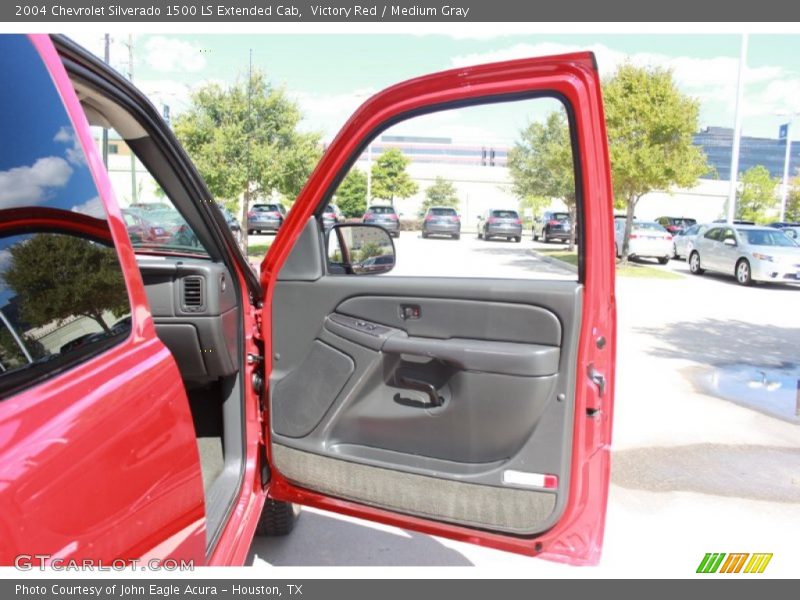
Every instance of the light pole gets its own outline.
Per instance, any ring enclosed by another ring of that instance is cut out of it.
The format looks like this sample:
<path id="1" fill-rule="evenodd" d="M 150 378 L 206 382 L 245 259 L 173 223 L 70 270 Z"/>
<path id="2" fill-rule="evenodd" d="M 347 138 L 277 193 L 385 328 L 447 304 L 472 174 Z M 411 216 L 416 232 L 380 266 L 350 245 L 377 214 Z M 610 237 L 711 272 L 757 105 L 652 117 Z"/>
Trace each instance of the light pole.
<path id="1" fill-rule="evenodd" d="M 800 114 L 800 112 L 795 111 L 793 112 L 775 113 L 779 116 L 788 116 L 788 121 L 781 126 L 779 137 L 785 137 L 786 143 L 782 184 L 780 219 L 781 222 L 785 220 L 785 213 L 788 195 L 789 181 L 789 172 L 791 157 L 791 131 L 794 118 Z"/>
<path id="2" fill-rule="evenodd" d="M 737 81 L 737 91 L 734 122 L 733 143 L 731 158 L 731 165 L 730 184 L 728 200 L 727 222 L 732 223 L 735 216 L 735 209 L 739 161 L 740 141 L 741 137 L 742 119 L 741 111 L 745 78 L 746 63 L 748 42 L 748 34 L 745 32 L 742 36 L 738 74 Z"/>
<path id="3" fill-rule="evenodd" d="M 371 174 L 372 166 L 372 143 L 371 141 L 367 148 L 367 190 L 366 195 L 367 203 L 367 207 L 369 207 L 371 203 L 372 199 L 372 172 Z"/>

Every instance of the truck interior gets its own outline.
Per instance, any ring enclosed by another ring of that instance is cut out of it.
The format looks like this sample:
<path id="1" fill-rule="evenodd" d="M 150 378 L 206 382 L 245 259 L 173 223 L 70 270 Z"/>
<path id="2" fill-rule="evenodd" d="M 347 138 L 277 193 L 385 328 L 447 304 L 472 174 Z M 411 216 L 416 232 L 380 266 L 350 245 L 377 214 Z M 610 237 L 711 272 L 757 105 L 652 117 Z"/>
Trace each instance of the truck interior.
<path id="1" fill-rule="evenodd" d="M 159 184 L 167 201 L 181 216 L 193 233 L 192 243 L 183 248 L 133 243 L 137 261 L 145 287 L 157 335 L 171 352 L 180 370 L 195 426 L 205 494 L 207 549 L 212 549 L 234 503 L 244 469 L 244 388 L 243 365 L 245 361 L 242 312 L 251 292 L 240 285 L 232 259 L 237 254 L 224 249 L 239 247 L 218 210 L 198 211 L 196 183 L 179 179 L 183 171 L 174 163 L 186 157 L 171 145 L 159 129 L 164 126 L 152 111 L 152 106 L 125 80 L 114 73 L 86 68 L 94 59 L 62 37 L 57 43 L 62 59 L 91 126 L 106 129 L 122 139 Z M 257 286 L 255 275 L 243 256 L 238 253 L 247 275 Z M 125 197 L 125 190 L 114 190 L 118 199 Z"/>

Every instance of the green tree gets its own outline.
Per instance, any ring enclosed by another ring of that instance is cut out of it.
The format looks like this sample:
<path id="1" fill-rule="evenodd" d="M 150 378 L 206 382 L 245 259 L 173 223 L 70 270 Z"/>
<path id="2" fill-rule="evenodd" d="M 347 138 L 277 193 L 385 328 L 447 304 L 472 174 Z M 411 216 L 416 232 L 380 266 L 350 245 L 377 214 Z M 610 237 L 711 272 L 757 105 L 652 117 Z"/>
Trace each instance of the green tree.
<path id="1" fill-rule="evenodd" d="M 112 249 L 72 235 L 38 234 L 28 240 L 11 248 L 11 261 L 3 275 L 5 281 L 21 300 L 21 319 L 33 327 L 43 326 L 54 321 L 59 322 L 74 316 L 83 316 L 95 320 L 105 332 L 110 332 L 110 328 L 103 318 L 103 312 L 110 311 L 117 318 L 130 311 L 126 288 L 116 252 Z"/>
<path id="2" fill-rule="evenodd" d="M 417 193 L 418 187 L 408 174 L 406 169 L 410 161 L 399 148 L 390 148 L 381 154 L 372 166 L 372 197 L 380 199 L 389 200 L 393 206 L 395 198 L 407 198 Z"/>
<path id="3" fill-rule="evenodd" d="M 419 213 L 420 216 L 425 215 L 428 209 L 433 206 L 448 207 L 458 208 L 459 204 L 459 199 L 456 188 L 452 182 L 438 175 L 432 184 L 425 190 L 425 198 L 420 208 Z"/>
<path id="4" fill-rule="evenodd" d="M 244 246 L 247 246 L 246 218 L 251 198 L 270 195 L 277 192 L 291 199 L 297 194 L 321 155 L 320 136 L 316 133 L 304 133 L 297 130 L 302 117 L 299 107 L 279 88 L 274 87 L 261 72 L 256 71 L 249 79 L 224 88 L 217 84 L 206 85 L 192 94 L 190 107 L 176 118 L 174 124 L 175 132 L 201 173 L 214 197 L 229 206 L 243 195 L 241 219 Z"/>
<path id="5" fill-rule="evenodd" d="M 376 242 L 367 242 L 354 252 L 358 256 L 353 262 L 362 262 L 367 259 L 376 256 L 382 256 L 385 252 Z"/>
<path id="6" fill-rule="evenodd" d="M 560 198 L 566 205 L 571 217 L 572 223 L 576 223 L 576 198 L 573 157 L 568 123 L 564 111 L 554 111 L 548 115 L 544 123 L 533 122 L 520 132 L 520 137 L 509 151 L 508 158 L 508 165 L 514 193 L 521 201 L 532 206 L 549 203 L 538 199 Z M 570 251 L 574 246 L 576 227 L 573 227 L 569 247 Z"/>
<path id="7" fill-rule="evenodd" d="M 791 186 L 787 195 L 784 220 L 790 222 L 800 222 L 800 178 L 796 178 L 791 181 Z"/>
<path id="8" fill-rule="evenodd" d="M 527 210 L 535 217 L 551 204 L 551 198 L 533 195 L 533 196 L 522 197 L 518 199 L 518 211 L 521 216 L 525 215 Z M 522 217 L 526 219 L 526 225 L 529 225 L 526 217 Z"/>
<path id="9" fill-rule="evenodd" d="M 336 204 L 344 215 L 351 218 L 363 215 L 366 210 L 367 184 L 367 174 L 355 167 L 348 172 L 337 190 L 335 197 Z"/>
<path id="10" fill-rule="evenodd" d="M 740 185 L 737 191 L 737 197 L 735 214 L 736 219 L 749 220 L 758 222 L 765 220 L 767 211 L 775 207 L 779 201 L 776 195 L 776 190 L 779 180 L 771 176 L 767 168 L 761 165 L 756 165 L 740 175 Z"/>
<path id="11" fill-rule="evenodd" d="M 624 63 L 603 86 L 603 91 L 614 193 L 617 206 L 626 209 L 626 223 L 621 254 L 626 261 L 632 223 L 637 204 L 643 195 L 655 190 L 668 191 L 675 186 L 689 187 L 695 184 L 699 177 L 710 170 L 703 151 L 692 144 L 692 136 L 698 130 L 699 101 L 681 93 L 675 84 L 671 70 L 660 68 L 642 68 Z"/>

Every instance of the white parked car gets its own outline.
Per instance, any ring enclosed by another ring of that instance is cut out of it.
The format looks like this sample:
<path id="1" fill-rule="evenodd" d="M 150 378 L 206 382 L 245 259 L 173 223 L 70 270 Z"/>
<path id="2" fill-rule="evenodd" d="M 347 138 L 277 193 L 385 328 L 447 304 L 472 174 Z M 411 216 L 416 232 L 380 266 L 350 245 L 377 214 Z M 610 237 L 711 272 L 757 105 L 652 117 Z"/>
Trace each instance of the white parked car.
<path id="1" fill-rule="evenodd" d="M 685 229 L 681 230 L 674 234 L 673 239 L 673 258 L 684 258 L 688 257 L 694 245 L 694 242 L 697 236 L 705 232 L 711 226 L 707 224 L 695 224 Z"/>
<path id="2" fill-rule="evenodd" d="M 702 235 L 697 237 L 688 259 L 691 273 L 702 274 L 706 269 L 734 275 L 740 284 L 748 285 L 755 281 L 780 282 L 800 282 L 800 246 L 781 230 L 768 227 L 720 224 L 712 227 Z"/>
<path id="3" fill-rule="evenodd" d="M 673 255 L 672 235 L 658 223 L 651 221 L 640 221 L 636 220 L 632 224 L 631 234 L 629 239 L 628 258 L 656 258 L 660 264 L 666 264 Z M 615 219 L 615 251 L 618 258 L 622 257 L 623 240 L 625 227 L 625 219 Z"/>

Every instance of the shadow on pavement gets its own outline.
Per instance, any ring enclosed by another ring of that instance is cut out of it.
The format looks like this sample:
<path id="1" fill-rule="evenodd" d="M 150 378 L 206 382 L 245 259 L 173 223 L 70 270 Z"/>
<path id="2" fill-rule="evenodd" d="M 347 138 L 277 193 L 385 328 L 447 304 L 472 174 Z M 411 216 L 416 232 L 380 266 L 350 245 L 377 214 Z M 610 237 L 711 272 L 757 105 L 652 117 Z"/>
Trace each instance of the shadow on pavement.
<path id="1" fill-rule="evenodd" d="M 304 509 L 291 535 L 284 537 L 255 537 L 246 563 L 252 565 L 257 557 L 275 566 L 472 566 L 472 562 L 457 551 L 446 547 L 432 537 L 414 532 L 392 533 Z"/>
<path id="2" fill-rule="evenodd" d="M 777 365 L 786 366 L 790 363 L 800 361 L 800 329 L 711 318 L 698 321 L 677 322 L 657 327 L 637 327 L 634 332 L 652 336 L 658 342 L 647 349 L 648 354 L 661 358 L 684 359 L 707 365 L 744 364 L 755 366 Z M 753 306 L 753 310 L 758 310 L 757 306 Z"/>
<path id="3" fill-rule="evenodd" d="M 552 273 L 562 275 L 569 275 L 577 279 L 577 271 L 575 267 L 549 257 L 544 257 L 533 250 L 513 244 L 508 247 L 485 247 L 473 248 L 473 252 L 491 256 L 497 256 L 507 258 L 498 266 L 511 266 L 539 273 Z"/>
<path id="4" fill-rule="evenodd" d="M 776 502 L 800 503 L 800 448 L 753 445 L 693 444 L 694 445 L 629 449 L 614 452 L 612 459 L 612 482 L 622 487 L 656 492 L 681 491 Z"/>

